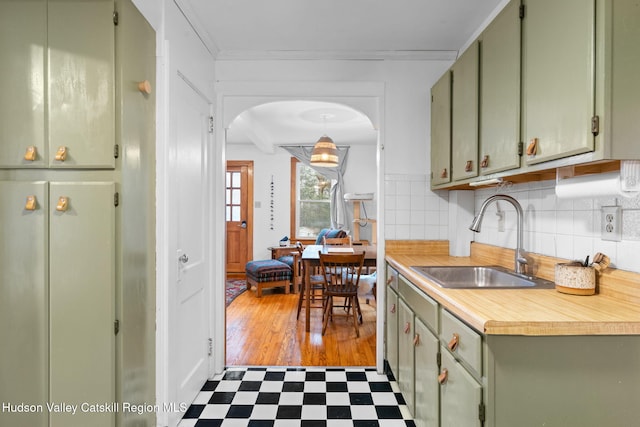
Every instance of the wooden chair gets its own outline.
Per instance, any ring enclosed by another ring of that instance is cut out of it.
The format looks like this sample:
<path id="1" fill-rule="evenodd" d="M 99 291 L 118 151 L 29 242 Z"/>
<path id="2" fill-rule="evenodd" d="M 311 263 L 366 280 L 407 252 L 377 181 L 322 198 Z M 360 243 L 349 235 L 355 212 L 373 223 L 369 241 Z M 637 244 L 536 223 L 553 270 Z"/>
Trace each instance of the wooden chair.
<path id="1" fill-rule="evenodd" d="M 305 273 L 303 269 L 303 264 L 301 261 L 302 254 L 304 247 L 300 244 L 298 248 L 299 254 L 296 258 L 298 259 L 299 275 L 300 279 L 299 294 L 299 298 L 296 318 L 299 319 L 300 314 L 305 297 L 306 286 L 310 286 L 310 308 L 315 308 L 324 309 L 324 279 L 318 271 L 310 271 L 310 283 L 306 284 L 304 281 Z"/>
<path id="2" fill-rule="evenodd" d="M 336 246 L 343 246 L 352 247 L 352 237 L 350 236 L 343 237 L 329 238 L 323 236 L 323 245 Z"/>
<path id="3" fill-rule="evenodd" d="M 346 312 L 347 319 L 351 315 L 353 318 L 353 322 L 357 337 L 359 337 L 359 330 L 358 323 L 362 322 L 362 315 L 358 299 L 358 286 L 365 255 L 363 252 L 356 254 L 319 254 L 320 260 L 320 267 L 325 283 L 324 296 L 325 294 L 322 335 L 324 335 L 329 321 L 333 321 L 333 301 L 334 297 L 338 297 L 345 298 L 348 306 L 353 307 L 352 311 L 348 309 Z"/>

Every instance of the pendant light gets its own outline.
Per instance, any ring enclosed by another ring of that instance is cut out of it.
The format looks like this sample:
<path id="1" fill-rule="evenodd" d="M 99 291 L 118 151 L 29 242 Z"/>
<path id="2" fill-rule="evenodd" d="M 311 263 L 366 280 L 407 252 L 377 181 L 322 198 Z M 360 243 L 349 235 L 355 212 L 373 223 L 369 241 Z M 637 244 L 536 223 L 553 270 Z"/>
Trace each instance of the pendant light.
<path id="1" fill-rule="evenodd" d="M 316 143 L 313 149 L 310 163 L 312 166 L 321 167 L 334 167 L 338 166 L 338 151 L 336 146 L 332 139 L 326 135 L 323 135 Z"/>
<path id="2" fill-rule="evenodd" d="M 321 167 L 337 167 L 339 163 L 338 150 L 333 140 L 325 134 L 315 143 L 312 153 L 310 163 L 312 166 Z M 326 131 L 326 120 L 327 116 L 323 114 L 323 119 L 325 126 Z"/>

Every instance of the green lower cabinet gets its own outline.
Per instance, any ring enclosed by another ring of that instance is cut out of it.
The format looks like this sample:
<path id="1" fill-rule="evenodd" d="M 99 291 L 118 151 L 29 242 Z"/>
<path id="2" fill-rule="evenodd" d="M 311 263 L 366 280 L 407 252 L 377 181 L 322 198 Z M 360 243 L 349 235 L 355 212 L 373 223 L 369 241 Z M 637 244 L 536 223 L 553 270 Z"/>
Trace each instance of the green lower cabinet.
<path id="1" fill-rule="evenodd" d="M 488 362 L 487 381 L 492 404 L 487 406 L 487 426 L 509 427 L 560 426 L 600 427 L 605 426 L 637 426 L 640 418 L 640 336 L 551 336 L 535 337 L 486 335 L 486 339 L 491 357 Z"/>
<path id="2" fill-rule="evenodd" d="M 0 426 L 36 427 L 114 426 L 115 410 L 100 411 L 101 405 L 115 402 L 115 212 L 114 200 L 115 184 L 111 182 L 81 182 L 77 183 L 0 181 L 0 216 L 3 225 L 0 232 L 0 305 L 0 338 L 3 344 L 0 351 L 0 402 L 7 405 L 32 405 L 27 413 L 18 406 L 0 412 Z"/>
<path id="3" fill-rule="evenodd" d="M 28 404 L 45 406 L 48 398 L 48 276 L 47 268 L 48 238 L 48 186 L 46 182 L 0 182 L 0 300 L 0 362 L 0 403 L 10 405 Z M 43 427 L 48 425 L 48 415 L 45 410 L 26 413 L 12 410 L 0 410 L 0 426 Z M 28 206 L 29 200 L 33 200 L 33 204 Z"/>
<path id="4" fill-rule="evenodd" d="M 386 357 L 390 368 L 394 375 L 398 375 L 398 294 L 391 288 L 387 286 L 387 293 L 386 302 L 387 306 L 386 315 Z"/>
<path id="5" fill-rule="evenodd" d="M 114 201 L 115 185 L 111 182 L 94 182 L 90 183 L 50 183 L 50 257 L 49 261 L 50 291 L 50 401 L 56 403 L 63 402 L 72 405 L 78 405 L 75 414 L 71 411 L 53 411 L 50 415 L 51 427 L 113 426 L 115 422 L 115 411 L 99 412 L 99 405 L 115 401 L 115 210 Z"/>
<path id="6" fill-rule="evenodd" d="M 416 317 L 415 322 L 415 336 L 418 338 L 414 340 L 415 346 L 414 350 L 415 364 L 415 411 L 413 412 L 416 425 L 426 427 L 439 426 L 439 404 L 440 400 L 439 395 L 440 392 L 437 380 L 438 374 L 438 357 L 439 343 L 438 339 L 420 319 Z"/>
<path id="7" fill-rule="evenodd" d="M 440 404 L 441 416 L 440 425 L 450 427 L 461 427 L 482 426 L 482 422 L 479 415 L 480 406 L 482 402 L 482 387 L 465 369 L 460 363 L 456 361 L 444 346 L 441 350 L 441 363 L 439 380 L 440 384 Z M 511 426 L 521 425 L 517 423 Z"/>
<path id="8" fill-rule="evenodd" d="M 414 395 L 415 391 L 414 384 L 415 379 L 414 374 L 415 369 L 414 358 L 414 313 L 403 300 L 399 300 L 398 307 L 398 324 L 399 328 L 398 333 L 398 371 L 396 380 L 406 402 L 412 414 L 415 414 L 415 404 Z"/>

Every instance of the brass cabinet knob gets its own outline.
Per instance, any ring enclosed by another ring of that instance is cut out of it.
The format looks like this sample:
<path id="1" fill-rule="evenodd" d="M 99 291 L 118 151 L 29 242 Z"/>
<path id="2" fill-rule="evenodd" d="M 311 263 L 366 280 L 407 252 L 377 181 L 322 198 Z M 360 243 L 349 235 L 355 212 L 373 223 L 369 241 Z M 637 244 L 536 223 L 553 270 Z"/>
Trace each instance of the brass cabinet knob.
<path id="1" fill-rule="evenodd" d="M 482 160 L 480 164 L 481 168 L 487 168 L 489 165 L 489 155 L 485 155 Z"/>
<path id="2" fill-rule="evenodd" d="M 69 198 L 64 196 L 60 196 L 56 205 L 56 211 L 63 212 L 67 211 L 69 206 Z"/>
<path id="3" fill-rule="evenodd" d="M 396 306 L 397 305 L 393 304 L 390 309 L 390 313 L 395 314 L 396 310 Z"/>
<path id="4" fill-rule="evenodd" d="M 447 168 L 445 168 L 441 171 L 440 178 L 447 178 L 448 175 Z"/>
<path id="5" fill-rule="evenodd" d="M 448 369 L 444 367 L 438 377 L 438 383 L 441 385 L 445 384 L 448 378 Z"/>
<path id="6" fill-rule="evenodd" d="M 464 167 L 465 172 L 471 172 L 473 168 L 473 164 L 472 160 L 468 160 L 467 162 L 466 160 L 465 169 Z"/>
<path id="7" fill-rule="evenodd" d="M 405 325 L 404 329 L 404 333 L 407 334 L 410 332 L 411 326 L 410 328 L 410 324 L 408 321 Z"/>
<path id="8" fill-rule="evenodd" d="M 144 81 L 138 83 L 138 90 L 143 93 L 150 94 L 152 90 L 150 82 L 148 80 L 144 80 Z"/>
<path id="9" fill-rule="evenodd" d="M 68 150 L 66 146 L 60 146 L 57 151 L 55 156 L 55 160 L 58 161 L 64 162 L 66 160 L 67 156 Z"/>
<path id="10" fill-rule="evenodd" d="M 459 334 L 455 333 L 454 333 L 451 340 L 449 341 L 448 346 L 449 350 L 454 351 L 456 350 L 459 344 L 460 339 Z"/>
<path id="11" fill-rule="evenodd" d="M 538 138 L 532 138 L 526 150 L 526 154 L 530 156 L 533 156 L 537 154 L 538 142 Z"/>
<path id="12" fill-rule="evenodd" d="M 24 157 L 24 160 L 31 161 L 35 161 L 37 157 L 37 149 L 36 147 L 32 145 L 27 147 Z"/>
<path id="13" fill-rule="evenodd" d="M 417 333 L 414 337 L 413 343 L 414 347 L 419 345 L 420 341 L 420 335 L 418 334 Z"/>
<path id="14" fill-rule="evenodd" d="M 32 211 L 36 210 L 37 204 L 36 196 L 34 195 L 30 195 L 28 196 L 27 197 L 25 206 L 25 210 Z"/>

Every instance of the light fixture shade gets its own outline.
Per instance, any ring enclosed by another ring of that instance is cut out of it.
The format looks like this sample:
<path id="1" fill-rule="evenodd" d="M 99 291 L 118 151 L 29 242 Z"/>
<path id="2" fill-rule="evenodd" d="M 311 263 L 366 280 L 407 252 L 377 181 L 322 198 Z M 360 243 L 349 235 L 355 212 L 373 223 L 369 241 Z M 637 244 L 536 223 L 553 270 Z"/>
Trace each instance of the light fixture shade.
<path id="1" fill-rule="evenodd" d="M 339 163 L 338 151 L 336 145 L 330 137 L 323 135 L 316 143 L 313 149 L 310 162 L 312 166 L 321 167 L 336 167 Z"/>

